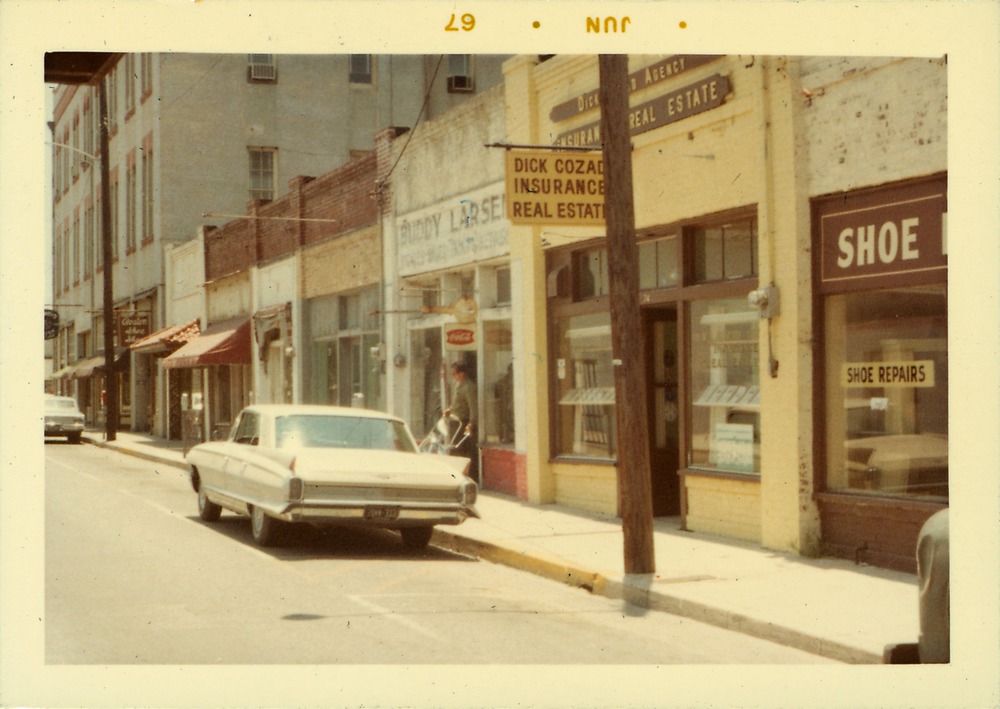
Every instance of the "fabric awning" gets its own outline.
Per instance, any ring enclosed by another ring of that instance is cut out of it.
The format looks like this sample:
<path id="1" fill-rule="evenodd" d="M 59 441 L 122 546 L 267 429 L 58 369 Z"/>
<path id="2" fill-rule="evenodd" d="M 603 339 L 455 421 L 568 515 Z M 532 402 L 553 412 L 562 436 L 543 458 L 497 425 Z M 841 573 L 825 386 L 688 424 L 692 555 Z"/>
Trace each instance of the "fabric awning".
<path id="1" fill-rule="evenodd" d="M 169 352 L 178 348 L 197 337 L 201 333 L 198 319 L 182 324 L 169 326 L 135 342 L 130 347 L 133 351 L 145 354 L 151 354 Z"/>
<path id="2" fill-rule="evenodd" d="M 80 379 L 89 377 L 96 373 L 104 373 L 106 360 L 105 355 L 101 354 L 81 361 L 75 364 L 71 373 L 72 379 Z M 129 350 L 125 348 L 116 349 L 116 354 L 113 366 L 117 369 L 122 363 L 128 359 Z"/>
<path id="3" fill-rule="evenodd" d="M 198 337 L 188 342 L 175 352 L 164 359 L 163 363 L 165 368 L 184 368 L 220 365 L 251 364 L 251 324 L 249 318 L 237 318 L 212 325 L 200 333 Z"/>
<path id="4" fill-rule="evenodd" d="M 77 365 L 67 365 L 52 373 L 49 377 L 49 379 L 59 379 L 66 378 L 71 376 L 75 370 Z"/>

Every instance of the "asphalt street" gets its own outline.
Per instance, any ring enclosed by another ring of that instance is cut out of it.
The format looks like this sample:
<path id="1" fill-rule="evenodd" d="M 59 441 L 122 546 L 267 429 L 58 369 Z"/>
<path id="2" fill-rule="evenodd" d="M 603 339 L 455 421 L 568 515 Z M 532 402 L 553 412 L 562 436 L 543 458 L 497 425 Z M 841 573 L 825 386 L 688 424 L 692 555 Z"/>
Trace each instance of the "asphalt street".
<path id="1" fill-rule="evenodd" d="M 432 547 L 418 552 L 406 550 L 395 533 L 381 530 L 317 530 L 303 526 L 281 547 L 262 549 L 252 543 L 248 519 L 227 513 L 212 525 L 198 519 L 195 496 L 183 471 L 95 447 L 46 443 L 46 578 L 45 657 L 48 664 L 590 664 L 643 665 L 723 663 L 830 663 L 827 659 L 723 629 L 601 597 L 516 570 Z"/>

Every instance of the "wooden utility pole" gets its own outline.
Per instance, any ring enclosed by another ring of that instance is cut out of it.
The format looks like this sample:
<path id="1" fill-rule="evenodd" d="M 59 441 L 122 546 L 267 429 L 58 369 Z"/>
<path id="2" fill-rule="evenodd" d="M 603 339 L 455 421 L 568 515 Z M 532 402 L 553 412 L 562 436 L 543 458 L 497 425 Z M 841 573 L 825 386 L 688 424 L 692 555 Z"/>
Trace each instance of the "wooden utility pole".
<path id="1" fill-rule="evenodd" d="M 599 55 L 602 148 L 604 167 L 606 235 L 609 271 L 610 305 L 617 427 L 617 472 L 624 541 L 624 568 L 626 573 L 646 574 L 655 572 L 648 428 L 641 341 L 642 325 L 638 294 L 638 267 L 634 214 L 631 143 L 628 121 L 628 100 L 629 94 L 628 59 L 626 55 Z"/>
<path id="2" fill-rule="evenodd" d="M 114 337 L 116 328 L 113 293 L 113 274 L 112 221 L 110 190 L 110 174 L 109 127 L 105 78 L 101 76 L 97 80 L 99 111 L 99 128 L 101 187 L 102 253 L 104 270 L 103 277 L 103 305 L 105 362 L 104 375 L 106 400 L 105 409 L 106 441 L 116 441 L 118 422 L 118 380 L 115 364 Z"/>

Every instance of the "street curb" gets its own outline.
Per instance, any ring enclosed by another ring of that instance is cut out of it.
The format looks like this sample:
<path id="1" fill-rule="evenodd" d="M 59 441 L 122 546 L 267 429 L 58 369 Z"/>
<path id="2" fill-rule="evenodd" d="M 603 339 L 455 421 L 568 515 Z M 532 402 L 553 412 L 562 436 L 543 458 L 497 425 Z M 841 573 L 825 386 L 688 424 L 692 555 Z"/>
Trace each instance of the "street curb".
<path id="1" fill-rule="evenodd" d="M 587 590 L 596 595 L 624 601 L 642 608 L 668 613 L 797 649 L 841 662 L 852 664 L 882 664 L 881 655 L 726 610 L 702 604 L 644 587 L 649 581 L 649 575 L 644 575 L 615 579 L 569 564 L 565 560 L 534 550 L 468 538 L 436 527 L 431 543 L 440 548 L 515 568 L 543 577 Z"/>
<path id="2" fill-rule="evenodd" d="M 189 468 L 186 463 L 172 460 L 158 455 L 145 453 L 128 448 L 115 445 L 102 440 L 93 439 L 85 435 L 82 439 L 85 443 L 135 457 L 152 462 L 168 465 L 185 471 Z"/>

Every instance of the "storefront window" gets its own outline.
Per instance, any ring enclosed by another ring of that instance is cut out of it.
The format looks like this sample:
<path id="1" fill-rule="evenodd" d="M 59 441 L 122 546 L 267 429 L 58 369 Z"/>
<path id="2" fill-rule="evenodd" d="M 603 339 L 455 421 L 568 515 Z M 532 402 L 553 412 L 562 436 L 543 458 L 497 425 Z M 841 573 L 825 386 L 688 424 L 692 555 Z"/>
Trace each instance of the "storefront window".
<path id="1" fill-rule="evenodd" d="M 558 390 L 556 421 L 556 451 L 557 455 L 611 459 L 616 456 L 615 390 L 613 376 L 611 326 L 609 312 L 559 317 L 556 321 L 556 340 L 559 348 L 555 371 Z"/>
<path id="2" fill-rule="evenodd" d="M 484 321 L 482 356 L 484 386 L 480 387 L 480 396 L 484 408 L 480 437 L 480 442 L 514 443 L 514 408 L 513 403 L 514 377 L 512 351 L 512 333 L 510 320 Z"/>
<path id="3" fill-rule="evenodd" d="M 829 490 L 946 500 L 948 496 L 948 406 L 947 303 L 945 284 L 832 295 L 825 299 L 826 384 L 827 485 Z"/>
<path id="4" fill-rule="evenodd" d="M 760 471 L 760 419 L 758 334 L 760 317 L 758 311 L 749 308 L 745 297 L 717 300 L 692 302 L 690 308 L 690 389 L 693 399 L 689 446 L 689 467 L 739 473 L 756 473 Z"/>
<path id="5" fill-rule="evenodd" d="M 410 334 L 410 361 L 412 372 L 410 382 L 411 390 L 410 395 L 411 409 L 410 420 L 414 434 L 418 439 L 424 436 L 434 425 L 448 404 L 442 400 L 444 378 L 447 374 L 442 367 L 442 333 L 439 327 L 412 330 Z"/>
<path id="6" fill-rule="evenodd" d="M 378 287 L 374 287 L 355 293 L 318 299 L 310 304 L 311 329 L 314 340 L 312 369 L 313 397 L 317 403 L 374 408 L 380 408 L 384 405 L 381 387 L 381 360 L 372 353 L 379 343 L 377 312 L 378 308 Z"/>

